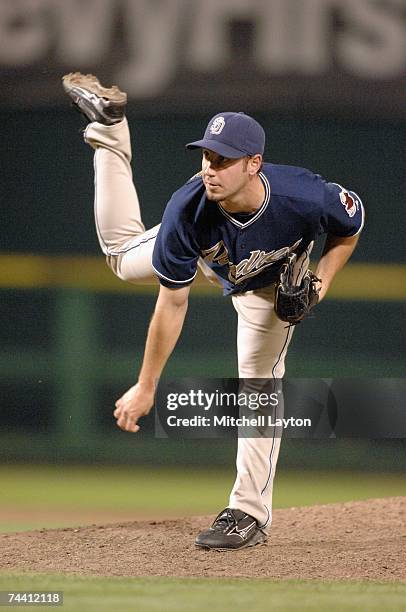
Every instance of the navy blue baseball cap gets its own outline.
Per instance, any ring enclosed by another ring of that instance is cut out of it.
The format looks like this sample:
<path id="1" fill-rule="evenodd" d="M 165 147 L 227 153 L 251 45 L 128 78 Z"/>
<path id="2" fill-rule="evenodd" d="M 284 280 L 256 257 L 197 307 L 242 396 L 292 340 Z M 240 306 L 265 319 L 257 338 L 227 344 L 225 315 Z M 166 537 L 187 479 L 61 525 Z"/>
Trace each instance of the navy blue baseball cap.
<path id="1" fill-rule="evenodd" d="M 186 149 L 204 148 L 215 152 L 227 158 L 237 158 L 259 154 L 263 155 L 265 144 L 265 133 L 261 125 L 253 118 L 241 112 L 225 112 L 216 114 L 209 122 L 202 140 L 189 143 L 186 145 Z"/>

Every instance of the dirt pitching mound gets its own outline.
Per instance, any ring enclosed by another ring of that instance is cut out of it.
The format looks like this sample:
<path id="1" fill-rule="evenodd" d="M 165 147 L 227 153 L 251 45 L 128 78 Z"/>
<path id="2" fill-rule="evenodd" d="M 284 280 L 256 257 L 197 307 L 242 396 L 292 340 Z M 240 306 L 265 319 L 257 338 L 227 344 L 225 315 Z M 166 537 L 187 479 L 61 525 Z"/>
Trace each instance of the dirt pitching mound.
<path id="1" fill-rule="evenodd" d="M 194 538 L 197 532 L 207 527 L 213 517 L 193 517 L 171 520 L 129 522 L 117 524 L 34 531 L 0 535 L 0 570 L 70 573 L 83 575 L 126 576 L 261 577 L 292 579 L 311 579 L 406 580 L 406 496 L 354 502 L 275 510 L 272 531 L 267 545 L 230 552 L 207 551 L 194 547 Z"/>

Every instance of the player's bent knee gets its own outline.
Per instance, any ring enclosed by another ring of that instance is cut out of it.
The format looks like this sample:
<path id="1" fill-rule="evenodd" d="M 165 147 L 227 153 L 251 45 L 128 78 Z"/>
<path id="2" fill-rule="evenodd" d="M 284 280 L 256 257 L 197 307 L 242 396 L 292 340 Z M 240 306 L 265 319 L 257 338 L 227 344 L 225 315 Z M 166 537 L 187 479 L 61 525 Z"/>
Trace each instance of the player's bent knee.
<path id="1" fill-rule="evenodd" d="M 130 263 L 123 255 L 114 256 L 106 255 L 106 261 L 107 265 L 120 280 L 136 284 L 150 284 L 153 282 L 158 282 L 150 262 L 150 258 L 146 257 L 140 257 L 135 260 L 133 258 Z"/>
<path id="2" fill-rule="evenodd" d="M 106 261 L 107 265 L 112 271 L 119 279 L 127 282 L 132 280 L 128 274 L 123 273 L 120 256 L 114 256 L 106 255 Z"/>

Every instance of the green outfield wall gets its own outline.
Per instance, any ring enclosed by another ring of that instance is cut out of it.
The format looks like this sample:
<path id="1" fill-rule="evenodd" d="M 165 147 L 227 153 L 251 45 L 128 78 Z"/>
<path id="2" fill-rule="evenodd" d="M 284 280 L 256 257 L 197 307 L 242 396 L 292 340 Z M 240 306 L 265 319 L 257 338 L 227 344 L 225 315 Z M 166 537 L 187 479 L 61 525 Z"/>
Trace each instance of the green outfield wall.
<path id="1" fill-rule="evenodd" d="M 147 324 L 154 306 L 154 290 L 123 293 L 92 292 L 80 289 L 1 290 L 2 343 L 0 353 L 0 457 L 4 460 L 113 462 L 206 464 L 230 464 L 235 444 L 227 440 L 169 441 L 154 439 L 154 422 L 152 414 L 142 421 L 142 433 L 135 436 L 117 430 L 112 414 L 114 402 L 134 381 L 141 362 Z M 404 376 L 403 339 L 401 334 L 393 334 L 393 326 L 400 330 L 404 319 L 404 307 L 401 301 L 380 302 L 340 300 L 328 300 L 317 309 L 316 315 L 296 330 L 287 361 L 287 371 L 290 377 L 400 377 Z M 235 331 L 236 319 L 230 300 L 197 291 L 191 298 L 189 311 L 183 334 L 165 372 L 165 377 L 236 377 Z M 285 442 L 281 465 L 319 468 L 328 466 L 399 470 L 406 468 L 406 448 L 401 441 L 314 441 L 290 440 Z"/>

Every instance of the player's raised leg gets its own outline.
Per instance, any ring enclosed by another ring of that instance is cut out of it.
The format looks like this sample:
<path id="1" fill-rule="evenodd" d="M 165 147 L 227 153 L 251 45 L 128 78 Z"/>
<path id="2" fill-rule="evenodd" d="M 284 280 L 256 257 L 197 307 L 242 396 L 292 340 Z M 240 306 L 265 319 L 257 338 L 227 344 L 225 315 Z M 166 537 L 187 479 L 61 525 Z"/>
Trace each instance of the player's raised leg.
<path id="1" fill-rule="evenodd" d="M 94 161 L 95 181 L 95 217 L 96 229 L 102 251 L 106 256 L 108 264 L 118 277 L 131 282 L 141 282 L 155 277 L 151 263 L 153 247 L 159 226 L 146 231 L 142 222 L 138 196 L 132 179 L 130 134 L 125 114 L 127 95 L 115 86 L 108 88 L 103 87 L 95 76 L 78 73 L 71 73 L 63 77 L 63 86 L 73 103 L 89 122 L 84 134 L 84 140 L 95 149 Z"/>

